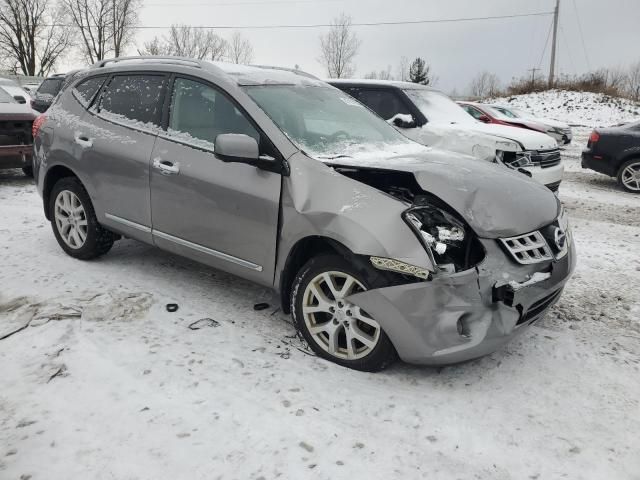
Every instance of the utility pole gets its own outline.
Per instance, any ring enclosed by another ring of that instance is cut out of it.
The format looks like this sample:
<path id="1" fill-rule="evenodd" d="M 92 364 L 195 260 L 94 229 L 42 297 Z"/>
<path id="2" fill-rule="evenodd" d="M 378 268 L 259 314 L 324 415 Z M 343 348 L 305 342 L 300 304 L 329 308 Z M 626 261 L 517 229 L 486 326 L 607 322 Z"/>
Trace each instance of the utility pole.
<path id="1" fill-rule="evenodd" d="M 526 70 L 531 72 L 531 87 L 532 89 L 535 88 L 535 72 L 541 70 L 540 68 L 534 68 L 536 67 Z"/>
<path id="2" fill-rule="evenodd" d="M 555 66 L 556 54 L 557 34 L 559 11 L 560 0 L 556 0 L 556 4 L 554 12 L 553 29 L 553 33 L 551 54 L 551 58 L 549 74 L 549 88 L 553 87 L 554 80 Z"/>

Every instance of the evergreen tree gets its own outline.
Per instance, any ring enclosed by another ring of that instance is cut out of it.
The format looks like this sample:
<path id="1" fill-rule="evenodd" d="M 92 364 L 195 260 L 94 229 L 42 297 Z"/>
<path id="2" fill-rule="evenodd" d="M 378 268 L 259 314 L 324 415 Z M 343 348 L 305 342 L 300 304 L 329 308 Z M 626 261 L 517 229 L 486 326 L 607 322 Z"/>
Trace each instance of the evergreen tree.
<path id="1" fill-rule="evenodd" d="M 426 63 L 424 59 L 418 57 L 411 63 L 409 71 L 409 78 L 411 82 L 420 84 L 425 85 L 429 85 L 431 82 L 430 71 L 430 67 Z"/>

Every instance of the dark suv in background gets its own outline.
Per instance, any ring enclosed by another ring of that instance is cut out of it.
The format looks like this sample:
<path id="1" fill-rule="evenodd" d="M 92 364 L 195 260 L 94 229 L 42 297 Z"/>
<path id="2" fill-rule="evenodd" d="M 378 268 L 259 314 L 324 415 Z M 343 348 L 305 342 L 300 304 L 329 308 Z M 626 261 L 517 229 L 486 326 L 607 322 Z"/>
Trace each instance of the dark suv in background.
<path id="1" fill-rule="evenodd" d="M 63 74 L 55 74 L 45 79 L 40 85 L 36 91 L 31 102 L 31 107 L 35 110 L 41 113 L 46 112 L 51 105 L 54 99 L 60 91 L 73 77 L 77 70 Z"/>

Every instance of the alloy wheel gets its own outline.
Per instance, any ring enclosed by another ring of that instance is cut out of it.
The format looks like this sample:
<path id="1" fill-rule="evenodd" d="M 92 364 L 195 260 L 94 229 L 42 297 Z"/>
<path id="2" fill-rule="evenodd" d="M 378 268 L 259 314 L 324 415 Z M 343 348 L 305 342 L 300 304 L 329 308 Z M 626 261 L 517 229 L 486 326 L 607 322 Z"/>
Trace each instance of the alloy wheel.
<path id="1" fill-rule="evenodd" d="M 305 324 L 313 340 L 324 350 L 334 357 L 349 360 L 356 360 L 367 356 L 377 345 L 380 339 L 381 327 L 364 310 L 344 298 L 367 289 L 355 278 L 347 273 L 336 271 L 328 271 L 318 275 L 309 282 L 305 289 L 302 301 L 302 311 Z"/>
<path id="2" fill-rule="evenodd" d="M 632 191 L 640 191 L 640 162 L 635 162 L 637 163 L 632 163 L 626 166 L 621 175 L 621 180 L 624 186 L 628 189 Z"/>
<path id="3" fill-rule="evenodd" d="M 82 247 L 86 241 L 88 229 L 88 224 L 85 209 L 77 195 L 68 190 L 62 190 L 56 197 L 54 208 L 54 216 L 56 227 L 61 237 L 67 246 L 73 249 L 78 249 Z"/>

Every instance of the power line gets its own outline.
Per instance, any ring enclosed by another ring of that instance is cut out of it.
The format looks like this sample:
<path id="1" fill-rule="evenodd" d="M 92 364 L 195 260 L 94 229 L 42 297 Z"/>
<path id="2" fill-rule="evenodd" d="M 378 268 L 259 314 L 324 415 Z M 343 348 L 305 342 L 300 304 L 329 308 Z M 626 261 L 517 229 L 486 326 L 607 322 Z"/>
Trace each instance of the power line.
<path id="1" fill-rule="evenodd" d="M 339 2 L 343 0 L 324 0 L 320 1 L 316 0 L 266 0 L 264 1 L 237 1 L 233 2 L 229 1 L 225 2 L 193 3 L 144 3 L 144 7 L 150 7 L 148 6 L 158 7 L 181 6 L 234 6 L 238 5 L 242 6 L 251 5 L 262 5 L 285 4 L 315 4 L 320 5 L 324 3 L 335 2 Z"/>
<path id="2" fill-rule="evenodd" d="M 576 19 L 578 24 L 583 50 L 585 56 L 586 64 L 587 62 L 587 67 L 589 71 L 591 70 L 589 58 L 588 56 L 585 42 L 579 14 L 577 6 L 575 0 L 573 0 L 573 4 L 576 15 Z"/>
<path id="3" fill-rule="evenodd" d="M 439 19 L 425 20 L 403 21 L 377 22 L 355 22 L 350 25 L 356 27 L 385 26 L 425 24 L 444 23 L 450 23 L 515 18 L 552 15 L 554 12 L 537 12 L 533 13 L 493 16 Z M 234 29 L 238 30 L 245 29 L 292 29 L 299 28 L 303 29 L 324 28 L 334 26 L 330 22 L 323 24 L 302 24 L 262 25 L 220 25 L 202 26 L 188 25 L 192 28 L 197 29 Z M 131 28 L 138 29 L 169 29 L 171 26 L 137 26 Z M 68 24 L 52 24 L 45 26 L 52 27 L 77 27 L 76 25 Z"/>
<path id="4" fill-rule="evenodd" d="M 538 68 L 540 68 L 542 64 L 549 40 L 552 28 L 553 28 L 553 21 L 552 21 L 549 27 L 549 28 L 545 42 L 545 43 L 540 60 L 538 64 Z"/>

